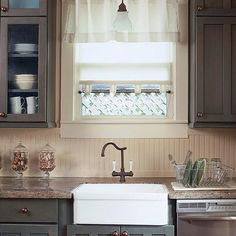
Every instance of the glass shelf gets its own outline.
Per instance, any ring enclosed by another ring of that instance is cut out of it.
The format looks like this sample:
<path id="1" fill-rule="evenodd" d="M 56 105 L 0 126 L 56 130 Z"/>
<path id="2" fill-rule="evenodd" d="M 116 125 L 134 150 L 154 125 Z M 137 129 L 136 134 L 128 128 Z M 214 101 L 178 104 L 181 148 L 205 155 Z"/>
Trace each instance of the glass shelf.
<path id="1" fill-rule="evenodd" d="M 9 57 L 18 58 L 34 57 L 38 57 L 38 54 L 34 53 L 26 53 L 22 54 L 16 53 L 9 53 Z"/>
<path id="2" fill-rule="evenodd" d="M 38 93 L 38 89 L 25 89 L 27 90 L 19 89 L 9 89 L 8 92 L 11 93 Z"/>

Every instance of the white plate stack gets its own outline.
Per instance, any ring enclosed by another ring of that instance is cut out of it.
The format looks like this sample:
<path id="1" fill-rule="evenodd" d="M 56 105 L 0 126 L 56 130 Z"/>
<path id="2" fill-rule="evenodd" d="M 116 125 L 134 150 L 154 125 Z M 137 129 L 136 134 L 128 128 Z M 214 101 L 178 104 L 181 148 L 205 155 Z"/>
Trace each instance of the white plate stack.
<path id="1" fill-rule="evenodd" d="M 24 54 L 36 52 L 38 51 L 38 46 L 37 44 L 23 43 L 17 43 L 19 44 L 14 44 L 13 47 L 13 51 L 20 54 Z"/>
<path id="2" fill-rule="evenodd" d="M 36 89 L 37 87 L 37 75 L 29 74 L 17 74 L 14 76 L 13 85 L 14 87 L 18 89 L 26 90 L 31 89 Z"/>

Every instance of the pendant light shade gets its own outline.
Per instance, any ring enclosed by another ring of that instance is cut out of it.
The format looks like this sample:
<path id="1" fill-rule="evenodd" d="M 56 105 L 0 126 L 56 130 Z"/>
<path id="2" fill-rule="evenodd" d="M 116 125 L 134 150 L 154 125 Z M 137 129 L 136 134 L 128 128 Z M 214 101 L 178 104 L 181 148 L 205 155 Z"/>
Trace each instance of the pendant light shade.
<path id="1" fill-rule="evenodd" d="M 132 31 L 132 23 L 129 18 L 128 16 L 128 12 L 126 8 L 126 6 L 122 0 L 122 2 L 119 6 L 119 9 L 118 9 L 116 18 L 113 23 L 114 30 L 118 32 L 128 32 Z"/>

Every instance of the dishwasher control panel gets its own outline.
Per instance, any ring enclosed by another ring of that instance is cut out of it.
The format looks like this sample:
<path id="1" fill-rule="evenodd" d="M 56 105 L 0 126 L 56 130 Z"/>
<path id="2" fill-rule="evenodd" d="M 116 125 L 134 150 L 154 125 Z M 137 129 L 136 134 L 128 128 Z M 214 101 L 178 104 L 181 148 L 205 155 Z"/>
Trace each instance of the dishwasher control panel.
<path id="1" fill-rule="evenodd" d="M 223 204 L 219 203 L 215 202 L 217 203 L 208 203 L 207 213 L 208 212 L 236 212 L 236 203 L 233 204 L 232 202 L 232 204 L 228 203 Z"/>
<path id="2" fill-rule="evenodd" d="M 213 199 L 205 200 L 207 199 L 202 200 L 198 199 L 200 200 L 177 200 L 177 207 L 176 205 L 177 212 L 181 213 L 194 212 L 219 212 L 236 212 L 236 200 L 229 199 L 225 200 L 219 199 Z"/>

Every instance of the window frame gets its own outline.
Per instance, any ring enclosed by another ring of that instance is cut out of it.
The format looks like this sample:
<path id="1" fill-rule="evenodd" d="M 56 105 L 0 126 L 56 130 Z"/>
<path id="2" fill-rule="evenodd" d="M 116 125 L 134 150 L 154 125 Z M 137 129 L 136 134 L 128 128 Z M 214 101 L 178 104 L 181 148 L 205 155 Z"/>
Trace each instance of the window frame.
<path id="1" fill-rule="evenodd" d="M 188 138 L 188 65 L 188 49 L 187 44 L 176 43 L 176 68 L 172 68 L 175 73 L 176 81 L 173 85 L 176 94 L 173 99 L 174 106 L 173 119 L 159 119 L 151 117 L 137 118 L 127 118 L 123 119 L 117 118 L 106 118 L 102 119 L 92 118 L 86 119 L 84 118 L 76 120 L 77 115 L 76 112 L 74 98 L 74 94 L 78 94 L 78 88 L 74 76 L 75 72 L 74 63 L 74 48 L 73 44 L 62 42 L 61 48 L 62 52 L 61 65 L 61 137 L 68 138 Z"/>

